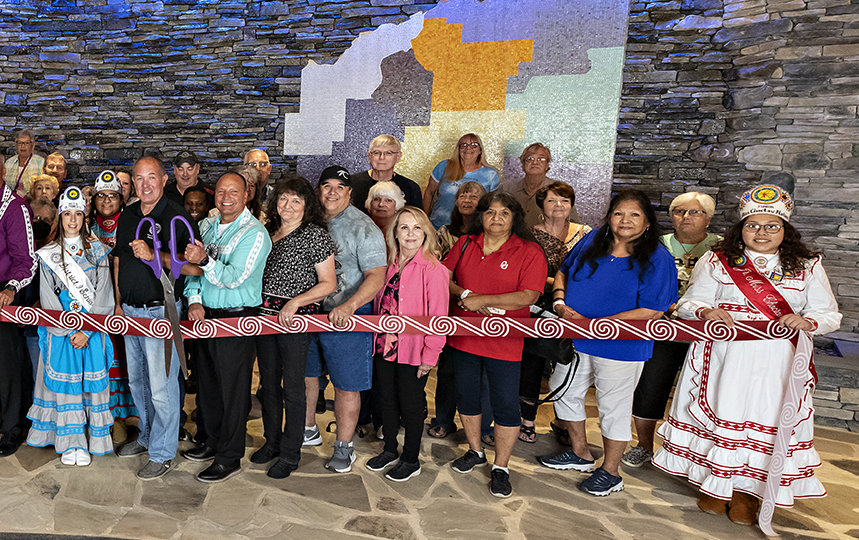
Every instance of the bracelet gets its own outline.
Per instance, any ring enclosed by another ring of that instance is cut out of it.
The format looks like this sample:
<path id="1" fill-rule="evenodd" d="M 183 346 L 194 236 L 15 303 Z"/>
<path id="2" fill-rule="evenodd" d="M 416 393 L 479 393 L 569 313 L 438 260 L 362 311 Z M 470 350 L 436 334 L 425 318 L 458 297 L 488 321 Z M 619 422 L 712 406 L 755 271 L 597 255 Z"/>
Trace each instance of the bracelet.
<path id="1" fill-rule="evenodd" d="M 563 299 L 556 299 L 553 303 L 552 305 L 553 309 L 558 305 L 565 305 L 565 304 Z"/>
<path id="2" fill-rule="evenodd" d="M 460 295 L 460 299 L 465 299 L 472 291 L 468 289 L 464 289 L 462 293 Z"/>
<path id="3" fill-rule="evenodd" d="M 565 292 L 565 289 L 563 288 L 554 288 L 552 292 L 554 293 L 559 291 L 564 292 Z"/>

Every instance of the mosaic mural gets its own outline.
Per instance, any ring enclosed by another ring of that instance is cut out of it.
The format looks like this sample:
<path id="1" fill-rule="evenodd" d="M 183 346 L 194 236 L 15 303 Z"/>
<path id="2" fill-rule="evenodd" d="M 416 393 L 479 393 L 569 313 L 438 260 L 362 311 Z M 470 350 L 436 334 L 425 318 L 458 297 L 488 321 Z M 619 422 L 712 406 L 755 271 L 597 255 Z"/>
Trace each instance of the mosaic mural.
<path id="1" fill-rule="evenodd" d="M 483 138 L 487 160 L 510 182 L 523 176 L 518 157 L 527 145 L 539 141 L 550 147 L 553 157 L 548 177 L 570 183 L 577 192 L 576 207 L 584 223 L 598 224 L 604 212 L 610 192 L 628 8 L 626 0 L 528 0 L 449 0 L 400 24 L 385 24 L 356 38 L 349 49 L 332 64 L 309 63 L 302 71 L 300 112 L 285 115 L 284 155 L 297 155 L 298 172 L 314 182 L 323 168 L 335 162 L 355 172 L 369 169 L 366 153 L 369 141 L 378 134 L 391 133 L 403 142 L 403 156 L 395 170 L 424 186 L 434 165 L 450 156 L 460 135 L 473 131 Z"/>

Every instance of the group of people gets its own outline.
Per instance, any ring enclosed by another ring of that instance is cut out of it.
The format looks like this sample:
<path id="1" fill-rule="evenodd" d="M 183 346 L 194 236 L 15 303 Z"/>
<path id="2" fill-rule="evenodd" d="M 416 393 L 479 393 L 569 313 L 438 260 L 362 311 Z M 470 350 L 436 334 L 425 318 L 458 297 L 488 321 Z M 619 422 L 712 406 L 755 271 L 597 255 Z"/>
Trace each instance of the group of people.
<path id="1" fill-rule="evenodd" d="M 460 138 L 451 157 L 435 166 L 425 188 L 393 171 L 403 152 L 397 138 L 382 134 L 368 145 L 369 170 L 354 174 L 336 164 L 322 171 L 315 189 L 305 178 L 289 177 L 269 187 L 270 161 L 261 149 L 246 153 L 243 167 L 224 172 L 210 190 L 198 182 L 199 164 L 193 152 L 182 151 L 173 159 L 174 184 L 156 155 L 143 155 L 130 172 L 133 193 L 123 189 L 118 172 L 104 171 L 94 185 L 92 210 L 82 188 L 71 186 L 59 193 L 56 219 L 42 218 L 50 227 L 37 252 L 35 206 L 60 190 L 32 191 L 30 206 L 14 192 L 30 193 L 26 172 L 34 161 L 20 154 L 5 176 L 0 224 L 0 306 L 13 303 L 38 272 L 38 299 L 44 308 L 162 319 L 175 312 L 194 320 L 274 314 L 285 328 L 299 314 L 325 314 L 334 327 L 345 328 L 353 315 L 480 316 L 643 319 L 774 320 L 790 328 L 819 334 L 837 330 L 841 318 L 818 253 L 807 246 L 790 222 L 794 204 L 789 193 L 776 186 L 760 186 L 743 194 L 739 220 L 722 237 L 708 231 L 716 201 L 694 191 L 677 196 L 668 207 L 674 232 L 662 235 L 652 203 L 641 190 L 620 191 L 612 198 L 600 228 L 578 224 L 573 188 L 548 177 L 552 153 L 541 142 L 527 146 L 521 156 L 522 180 L 501 183 L 497 171 L 487 164 L 481 138 L 472 132 Z M 541 387 L 547 377 L 555 395 L 553 427 L 568 450 L 537 458 L 546 467 L 592 473 L 580 482 L 580 490 L 600 497 L 624 488 L 619 466 L 639 467 L 649 462 L 700 487 L 700 509 L 754 524 L 757 500 L 762 497 L 793 346 L 789 340 L 681 343 L 628 340 L 494 338 L 334 331 L 217 338 L 185 342 L 198 387 L 196 429 L 184 458 L 210 464 L 196 475 L 201 482 L 222 482 L 241 471 L 254 361 L 258 362 L 265 443 L 249 456 L 274 478 L 285 478 L 299 467 L 302 445 L 321 445 L 316 401 L 329 380 L 334 389 L 335 441 L 327 469 L 348 473 L 356 459 L 352 440 L 360 424 L 372 422 L 385 445 L 364 464 L 392 481 L 405 481 L 421 473 L 420 447 L 427 410 L 425 387 L 430 371 L 438 365 L 434 417 L 425 432 L 442 439 L 454 432 L 457 410 L 469 448 L 450 465 L 463 475 L 486 462 L 485 446 L 495 446 L 488 489 L 498 498 L 512 495 L 509 461 L 515 442 L 534 443 Z M 35 387 L 29 402 L 23 367 L 7 358 L 0 370 L 22 373 L 2 386 L 2 455 L 13 454 L 23 434 L 22 407 L 32 425 L 25 439 L 34 446 L 53 445 L 66 465 L 88 465 L 91 455 L 113 451 L 110 430 L 115 418 L 137 415 L 140 434 L 116 448 L 120 457 L 149 454 L 137 477 L 149 481 L 171 470 L 184 425 L 179 353 L 171 341 L 137 336 L 112 337 L 93 332 L 39 327 L 34 348 Z M 776 504 L 790 506 L 795 499 L 825 494 L 812 472 L 820 464 L 812 443 L 811 391 L 803 397 Z M 585 398 L 594 385 L 604 454 L 599 468 L 587 442 Z M 164 279 L 149 268 L 156 256 L 169 268 L 171 238 L 184 262 L 171 299 Z M 19 350 L 18 329 L 0 322 L 0 345 Z M 654 456 L 655 425 L 663 418 L 679 371 L 671 413 L 659 431 L 665 442 Z M 628 449 L 634 419 L 639 443 Z M 173 225 L 177 215 L 188 220 L 188 228 Z M 162 252 L 153 251 L 153 234 L 161 240 Z M 155 222 L 138 233 L 143 220 Z"/>

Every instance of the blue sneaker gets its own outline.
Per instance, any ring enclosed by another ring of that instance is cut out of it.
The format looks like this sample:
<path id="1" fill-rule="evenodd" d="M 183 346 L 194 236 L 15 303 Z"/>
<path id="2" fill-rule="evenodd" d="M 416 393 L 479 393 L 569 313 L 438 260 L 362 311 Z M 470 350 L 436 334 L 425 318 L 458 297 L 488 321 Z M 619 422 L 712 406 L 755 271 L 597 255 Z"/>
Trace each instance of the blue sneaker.
<path id="1" fill-rule="evenodd" d="M 539 456 L 537 459 L 539 463 L 547 467 L 558 470 L 567 470 L 572 469 L 583 472 L 590 472 L 594 470 L 596 463 L 592 460 L 586 460 L 580 457 L 571 449 L 553 456 Z"/>
<path id="2" fill-rule="evenodd" d="M 600 467 L 588 478 L 579 484 L 579 490 L 583 491 L 595 496 L 606 496 L 612 492 L 621 491 L 625 488 L 621 477 L 612 475 L 604 469 Z"/>

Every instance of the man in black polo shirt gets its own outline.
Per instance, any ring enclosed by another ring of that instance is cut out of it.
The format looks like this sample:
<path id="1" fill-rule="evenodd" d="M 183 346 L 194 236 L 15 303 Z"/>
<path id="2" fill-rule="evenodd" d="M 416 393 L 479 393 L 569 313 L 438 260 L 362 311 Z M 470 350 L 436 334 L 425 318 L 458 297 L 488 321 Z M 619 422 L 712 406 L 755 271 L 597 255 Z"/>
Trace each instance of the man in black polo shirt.
<path id="1" fill-rule="evenodd" d="M 143 157 L 134 164 L 132 178 L 139 201 L 128 206 L 119 218 L 115 248 L 112 253 L 118 260 L 118 271 L 116 296 L 117 314 L 123 313 L 127 316 L 147 318 L 165 318 L 164 293 L 160 282 L 149 267 L 140 258 L 152 258 L 152 236 L 149 225 L 145 225 L 141 232 L 141 240 L 135 240 L 136 227 L 144 216 L 155 219 L 163 251 L 169 249 L 170 221 L 176 214 L 185 217 L 193 227 L 195 238 L 200 238 L 197 226 L 181 205 L 169 200 L 163 193 L 168 178 L 160 161 L 152 157 Z M 179 362 L 177 353 L 171 342 L 172 356 L 169 375 L 165 373 L 165 341 L 160 339 L 126 335 L 125 339 L 130 389 L 139 414 L 140 437 L 118 448 L 117 455 L 128 458 L 149 451 L 149 461 L 138 473 L 139 478 L 146 480 L 160 477 L 170 469 L 178 448 L 178 439 L 180 407 L 178 372 Z M 185 227 L 177 223 L 177 252 L 183 253 L 190 237 Z M 175 284 L 176 298 L 180 297 L 184 288 L 184 279 L 181 275 Z M 177 310 L 181 311 L 181 304 L 177 302 Z M 182 271 L 188 271 L 188 264 Z"/>
<path id="2" fill-rule="evenodd" d="M 184 205 L 184 193 L 188 188 L 199 185 L 207 192 L 207 203 L 210 208 L 214 208 L 213 195 L 213 191 L 205 186 L 199 179 L 200 164 L 194 151 L 182 150 L 173 158 L 173 166 L 174 182 L 168 184 L 164 191 L 164 195 L 171 200 L 182 206 Z"/>

